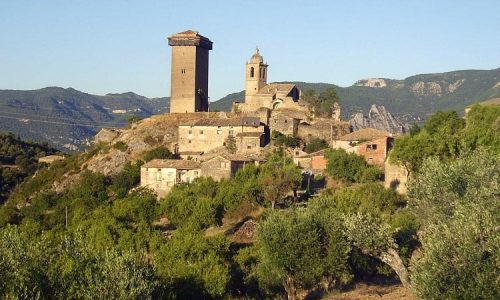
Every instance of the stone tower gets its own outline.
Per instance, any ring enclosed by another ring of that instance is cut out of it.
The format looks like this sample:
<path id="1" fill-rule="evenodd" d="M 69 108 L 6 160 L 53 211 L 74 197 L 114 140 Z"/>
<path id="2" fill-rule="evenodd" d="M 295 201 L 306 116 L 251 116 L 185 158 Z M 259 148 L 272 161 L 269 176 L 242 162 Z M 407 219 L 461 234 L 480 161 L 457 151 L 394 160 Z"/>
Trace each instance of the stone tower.
<path id="1" fill-rule="evenodd" d="M 207 38 L 200 35 L 195 31 L 187 31 L 175 34 L 168 38 L 168 42 L 172 49 L 171 78 L 171 86 L 170 113 L 179 113 L 208 111 L 208 84 L 209 62 L 209 50 L 212 50 L 212 42 Z"/>
<path id="2" fill-rule="evenodd" d="M 253 95 L 257 94 L 259 90 L 263 87 L 267 85 L 267 69 L 268 65 L 264 63 L 263 57 L 259 53 L 258 47 L 255 52 L 252 56 L 249 62 L 246 63 L 246 78 L 245 99 L 251 99 Z"/>

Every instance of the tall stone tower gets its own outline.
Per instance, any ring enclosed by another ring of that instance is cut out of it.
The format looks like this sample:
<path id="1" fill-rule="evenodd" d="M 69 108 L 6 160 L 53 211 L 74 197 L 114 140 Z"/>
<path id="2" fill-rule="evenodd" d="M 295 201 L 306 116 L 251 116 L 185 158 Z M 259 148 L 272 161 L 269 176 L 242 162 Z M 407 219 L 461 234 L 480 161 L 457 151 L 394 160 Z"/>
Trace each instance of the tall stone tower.
<path id="1" fill-rule="evenodd" d="M 245 102 L 251 99 L 253 95 L 257 94 L 259 90 L 267 84 L 267 69 L 268 65 L 264 63 L 263 57 L 259 53 L 258 47 L 255 52 L 252 56 L 249 62 L 246 63 L 246 79 L 245 98 Z"/>
<path id="2" fill-rule="evenodd" d="M 187 31 L 175 34 L 168 38 L 168 42 L 172 49 L 171 78 L 171 88 L 170 113 L 178 113 L 208 111 L 208 90 L 209 56 L 209 50 L 212 50 L 212 42 L 207 38 L 200 35 L 195 31 Z"/>

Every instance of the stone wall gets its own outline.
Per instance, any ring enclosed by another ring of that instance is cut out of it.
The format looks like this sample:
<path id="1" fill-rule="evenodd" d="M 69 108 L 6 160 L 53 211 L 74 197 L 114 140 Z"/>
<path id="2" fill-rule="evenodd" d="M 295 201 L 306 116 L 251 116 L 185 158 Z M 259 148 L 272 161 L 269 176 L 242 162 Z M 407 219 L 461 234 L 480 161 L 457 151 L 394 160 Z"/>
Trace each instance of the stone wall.
<path id="1" fill-rule="evenodd" d="M 384 186 L 394 190 L 401 194 L 407 194 L 407 188 L 409 177 L 407 170 L 403 166 L 396 164 L 392 164 L 386 159 L 385 166 L 385 179 Z"/>

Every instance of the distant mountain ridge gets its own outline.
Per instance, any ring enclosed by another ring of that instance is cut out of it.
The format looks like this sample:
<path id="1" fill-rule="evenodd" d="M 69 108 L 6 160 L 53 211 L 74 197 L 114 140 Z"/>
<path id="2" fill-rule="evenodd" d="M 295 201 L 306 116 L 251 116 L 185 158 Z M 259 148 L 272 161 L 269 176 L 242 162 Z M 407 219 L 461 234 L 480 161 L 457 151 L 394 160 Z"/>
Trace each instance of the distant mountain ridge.
<path id="1" fill-rule="evenodd" d="M 151 99 L 131 92 L 100 96 L 81 92 L 71 88 L 48 87 L 42 89 L 25 91 L 13 90 L 0 90 L 0 131 L 10 131 L 27 140 L 45 141 L 62 150 L 74 150 L 80 148 L 103 127 L 124 127 L 128 116 L 135 115 L 141 118 L 168 112 L 169 97 Z M 330 87 L 336 88 L 341 102 L 343 119 L 350 119 L 359 113 L 368 114 L 372 105 L 383 106 L 400 124 L 417 122 L 439 110 L 456 110 L 462 113 L 464 108 L 472 103 L 500 97 L 500 68 L 490 70 L 464 70 L 441 73 L 415 75 L 401 80 L 381 78 L 371 78 L 359 80 L 349 87 L 340 87 L 334 84 L 320 83 L 295 82 L 302 91 L 313 89 L 320 92 Z M 244 91 L 230 94 L 210 104 L 210 111 L 230 111 L 233 101 L 244 101 Z"/>
<path id="2" fill-rule="evenodd" d="M 127 118 L 131 115 L 142 117 L 147 117 L 153 114 L 164 113 L 168 104 L 168 98 L 160 98 L 150 99 L 130 92 L 121 94 L 109 94 L 101 96 L 84 93 L 71 88 L 49 87 L 41 89 L 24 91 L 14 90 L 0 90 L 0 131 L 10 131 L 27 140 L 46 141 L 62 150 L 75 150 L 81 147 L 87 139 L 93 136 L 103 127 L 124 127 L 127 123 Z"/>
<path id="3" fill-rule="evenodd" d="M 349 118 L 359 112 L 367 113 L 373 104 L 385 106 L 393 115 L 400 117 L 410 115 L 414 118 L 424 118 L 430 114 L 439 110 L 447 110 L 452 109 L 461 111 L 469 104 L 500 96 L 500 68 L 490 70 L 464 70 L 442 73 L 424 74 L 416 75 L 400 80 L 381 78 L 373 78 L 360 80 L 348 87 L 340 87 L 334 84 L 320 83 L 293 82 L 303 91 L 310 89 L 320 92 L 330 87 L 334 87 L 337 91 L 341 101 L 343 118 Z M 212 110 L 229 110 L 233 101 L 244 99 L 244 91 L 237 93 L 232 93 L 211 104 Z"/>

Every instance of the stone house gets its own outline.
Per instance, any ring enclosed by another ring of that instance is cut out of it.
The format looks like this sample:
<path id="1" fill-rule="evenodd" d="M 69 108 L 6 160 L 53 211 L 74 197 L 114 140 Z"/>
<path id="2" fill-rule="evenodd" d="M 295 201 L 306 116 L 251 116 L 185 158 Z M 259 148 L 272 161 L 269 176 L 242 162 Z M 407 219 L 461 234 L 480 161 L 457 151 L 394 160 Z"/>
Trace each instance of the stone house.
<path id="1" fill-rule="evenodd" d="M 178 143 L 177 148 L 179 153 L 192 152 L 202 152 L 207 153 L 215 151 L 225 146 L 228 141 L 228 137 L 234 138 L 235 144 L 238 153 L 260 153 L 261 147 L 265 146 L 266 140 L 265 133 L 265 129 L 259 118 L 255 117 L 243 117 L 241 118 L 229 118 L 225 119 L 215 118 L 207 118 L 185 122 L 180 124 L 178 128 Z"/>
<path id="2" fill-rule="evenodd" d="M 338 149 L 344 149 L 346 152 L 355 153 L 364 157 L 368 164 L 382 166 L 388 156 L 389 151 L 392 146 L 393 140 L 391 133 L 371 128 L 365 128 L 345 135 L 333 141 L 333 148 Z"/>
<path id="3" fill-rule="evenodd" d="M 296 156 L 295 155 L 293 159 L 296 165 L 300 168 L 305 170 L 312 171 L 312 173 L 320 173 L 326 170 L 327 164 L 327 160 L 325 157 L 325 152 L 329 149 L 323 149 L 316 152 L 303 154 Z"/>
<path id="4" fill-rule="evenodd" d="M 224 155 L 218 155 L 207 160 L 201 163 L 201 170 L 204 176 L 211 177 L 216 180 L 220 180 L 224 178 L 230 178 L 234 176 L 238 170 L 242 168 L 248 164 L 258 164 L 260 161 L 260 159 L 246 156 L 238 155 L 230 155 L 226 154 Z"/>
<path id="5" fill-rule="evenodd" d="M 152 189 L 159 197 L 163 197 L 171 190 L 174 185 L 184 183 L 190 183 L 197 178 L 201 176 L 201 165 L 199 162 L 188 160 L 162 159 L 155 159 L 141 166 L 141 179 L 140 186 Z"/>
<path id="6" fill-rule="evenodd" d="M 289 136 L 297 137 L 299 124 L 301 119 L 290 115 L 283 112 L 272 112 L 269 122 L 269 127 L 271 131 L 274 130 L 278 131 L 286 135 L 291 135 Z"/>

